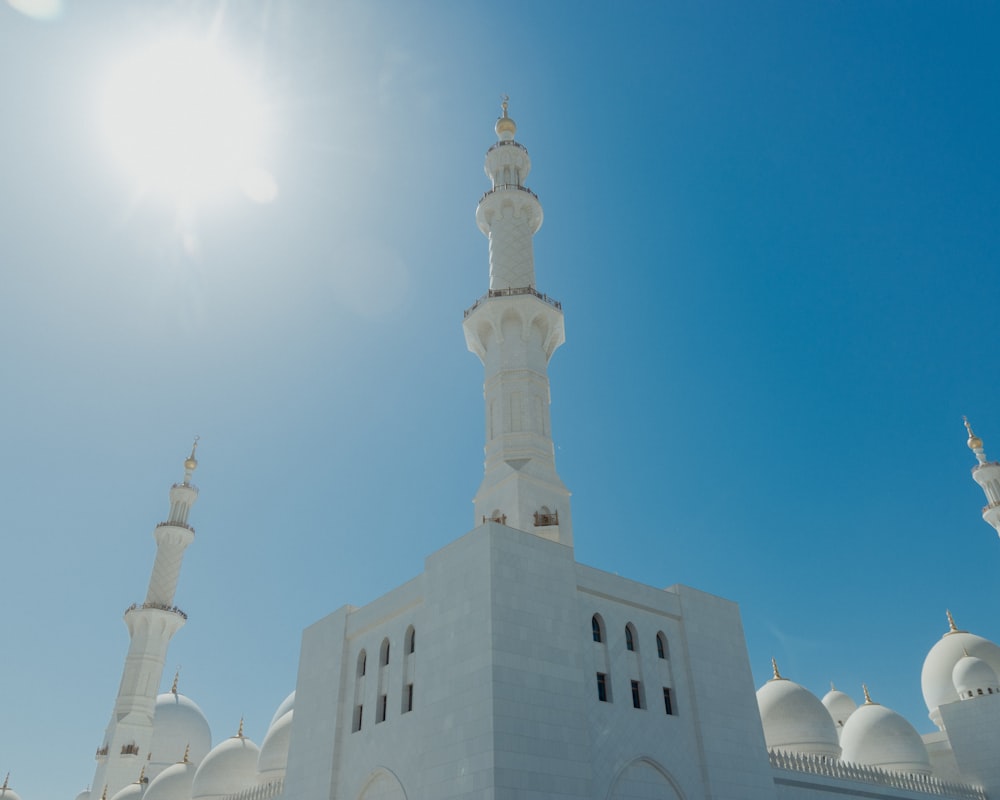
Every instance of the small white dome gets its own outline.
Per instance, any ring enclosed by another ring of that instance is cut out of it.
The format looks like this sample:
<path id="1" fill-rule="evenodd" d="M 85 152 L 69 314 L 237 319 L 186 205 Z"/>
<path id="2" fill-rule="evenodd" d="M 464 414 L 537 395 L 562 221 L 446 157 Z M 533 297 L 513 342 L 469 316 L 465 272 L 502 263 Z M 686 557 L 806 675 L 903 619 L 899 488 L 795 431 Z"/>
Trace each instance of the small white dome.
<path id="1" fill-rule="evenodd" d="M 767 749 L 796 753 L 826 756 L 837 758 L 840 754 L 837 733 L 830 715 L 819 699 L 805 688 L 787 679 L 778 677 L 764 684 L 756 693 Z"/>
<path id="2" fill-rule="evenodd" d="M 153 732 L 150 748 L 151 759 L 147 767 L 147 776 L 153 779 L 169 766 L 183 761 L 186 752 L 189 761 L 198 766 L 211 749 L 211 731 L 205 715 L 196 703 L 184 695 L 170 691 L 157 696 L 154 713 Z"/>
<path id="3" fill-rule="evenodd" d="M 958 662 L 967 653 L 986 662 L 996 674 L 1000 674 L 1000 647 L 985 638 L 963 631 L 949 631 L 932 647 L 925 659 L 921 675 L 921 687 L 930 718 L 938 727 L 942 728 L 939 706 L 959 701 L 959 697 L 954 684 L 953 671 Z"/>
<path id="4" fill-rule="evenodd" d="M 75 800 L 90 800 L 91 793 L 89 789 L 85 789 L 76 796 Z"/>
<path id="5" fill-rule="evenodd" d="M 225 740 L 210 751 L 198 768 L 193 781 L 192 790 L 192 800 L 209 800 L 226 796 L 256 785 L 256 767 L 260 752 L 256 744 L 243 736 L 236 736 Z"/>
<path id="6" fill-rule="evenodd" d="M 144 783 L 135 782 L 125 786 L 112 796 L 110 800 L 137 800 L 143 796 L 143 792 L 146 787 Z"/>
<path id="7" fill-rule="evenodd" d="M 914 727 L 899 714 L 884 706 L 874 703 L 865 703 L 854 711 L 845 724 L 840 740 L 843 749 L 841 760 L 854 764 L 880 767 L 886 770 L 910 774 L 931 774 L 931 767 L 926 749 L 920 736 Z"/>
<path id="8" fill-rule="evenodd" d="M 181 762 L 170 765 L 151 781 L 142 800 L 191 800 L 193 779 L 197 768 L 192 762 Z"/>
<path id="9" fill-rule="evenodd" d="M 3 786 L 0 786 L 0 800 L 21 800 L 20 796 L 12 789 L 7 786 L 7 782 L 5 779 Z"/>
<path id="10" fill-rule="evenodd" d="M 851 714 L 856 710 L 857 706 L 856 702 L 847 694 L 831 687 L 831 689 L 822 699 L 822 703 L 830 715 L 833 721 L 839 735 Z"/>
<path id="11" fill-rule="evenodd" d="M 952 674 L 954 687 L 959 697 L 963 700 L 986 694 L 1000 693 L 1000 682 L 995 671 L 985 660 L 969 655 L 964 655 L 956 663 Z"/>
<path id="12" fill-rule="evenodd" d="M 274 724 L 286 714 L 294 708 L 295 691 L 292 691 L 281 703 L 275 712 L 269 724 L 269 729 L 274 726 Z"/>
<path id="13" fill-rule="evenodd" d="M 290 710 L 277 721 L 272 724 L 261 746 L 257 765 L 258 783 L 265 783 L 283 777 L 286 770 L 294 710 Z"/>

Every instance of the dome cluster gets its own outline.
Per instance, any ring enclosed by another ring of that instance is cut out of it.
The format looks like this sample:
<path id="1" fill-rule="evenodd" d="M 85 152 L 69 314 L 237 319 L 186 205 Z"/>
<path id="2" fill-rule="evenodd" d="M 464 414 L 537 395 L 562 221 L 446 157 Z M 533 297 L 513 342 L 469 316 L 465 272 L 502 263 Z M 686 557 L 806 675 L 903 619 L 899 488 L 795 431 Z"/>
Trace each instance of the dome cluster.
<path id="1" fill-rule="evenodd" d="M 770 751 L 835 760 L 860 766 L 877 767 L 887 771 L 915 775 L 932 775 L 932 769 L 927 749 L 921 736 L 909 722 L 896 712 L 873 701 L 864 687 L 864 704 L 858 706 L 850 696 L 833 688 L 820 700 L 807 689 L 781 676 L 772 659 L 774 677 L 758 690 L 757 697 L 766 745 Z M 1000 647 L 986 639 L 958 629 L 949 613 L 949 630 L 931 649 L 924 662 L 921 679 L 923 694 L 931 719 L 943 730 L 940 706 L 1000 693 Z"/>

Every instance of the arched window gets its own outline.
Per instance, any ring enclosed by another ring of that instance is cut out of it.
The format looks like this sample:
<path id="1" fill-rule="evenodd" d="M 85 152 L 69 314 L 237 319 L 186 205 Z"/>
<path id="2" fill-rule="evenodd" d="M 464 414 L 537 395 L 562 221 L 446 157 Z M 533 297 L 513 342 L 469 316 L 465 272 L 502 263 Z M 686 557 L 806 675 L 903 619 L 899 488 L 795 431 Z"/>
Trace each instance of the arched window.
<path id="1" fill-rule="evenodd" d="M 604 642 L 603 629 L 603 625 L 599 615 L 595 614 L 592 618 L 592 629 L 593 641 L 599 643 Z"/>
<path id="2" fill-rule="evenodd" d="M 357 676 L 360 677 L 365 675 L 366 671 L 366 652 L 363 648 L 359 654 L 358 658 L 357 667 Z"/>
<path id="3" fill-rule="evenodd" d="M 386 666 L 389 662 L 390 644 L 388 638 L 385 638 L 382 643 L 380 653 L 380 666 Z"/>
<path id="4" fill-rule="evenodd" d="M 627 623 L 625 630 L 625 635 L 626 649 L 629 651 L 636 651 L 635 640 L 636 638 L 634 628 L 631 623 Z"/>
<path id="5" fill-rule="evenodd" d="M 662 631 L 657 633 L 656 639 L 657 645 L 657 654 L 660 659 L 664 659 L 668 658 L 668 650 L 666 638 Z"/>
<path id="6" fill-rule="evenodd" d="M 413 654 L 415 650 L 415 630 L 411 625 L 407 631 L 405 641 L 405 654 Z"/>

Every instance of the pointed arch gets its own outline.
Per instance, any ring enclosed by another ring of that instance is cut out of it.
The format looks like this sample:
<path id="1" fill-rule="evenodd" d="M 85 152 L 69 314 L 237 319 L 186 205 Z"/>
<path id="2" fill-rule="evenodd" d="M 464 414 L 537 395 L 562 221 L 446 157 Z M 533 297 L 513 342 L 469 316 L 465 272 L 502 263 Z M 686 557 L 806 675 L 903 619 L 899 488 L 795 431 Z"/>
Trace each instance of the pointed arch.
<path id="1" fill-rule="evenodd" d="M 593 641 L 599 643 L 604 643 L 606 638 L 603 620 L 599 614 L 594 614 L 592 618 L 592 633 Z"/>
<path id="2" fill-rule="evenodd" d="M 640 756 L 625 764 L 612 781 L 606 800 L 685 800 L 685 796 L 678 783 L 665 768 L 649 756 Z"/>
<path id="3" fill-rule="evenodd" d="M 657 648 L 657 654 L 659 659 L 669 659 L 669 649 L 667 639 L 663 631 L 659 631 L 656 636 Z"/>
<path id="4" fill-rule="evenodd" d="M 362 789 L 358 795 L 356 800 L 407 800 L 407 796 L 404 788 L 397 775 L 385 767 L 380 766 L 374 769 L 367 779 Z"/>
<path id="5" fill-rule="evenodd" d="M 638 639 L 635 627 L 631 622 L 628 622 L 625 627 L 625 638 L 626 650 L 631 651 L 638 651 Z"/>

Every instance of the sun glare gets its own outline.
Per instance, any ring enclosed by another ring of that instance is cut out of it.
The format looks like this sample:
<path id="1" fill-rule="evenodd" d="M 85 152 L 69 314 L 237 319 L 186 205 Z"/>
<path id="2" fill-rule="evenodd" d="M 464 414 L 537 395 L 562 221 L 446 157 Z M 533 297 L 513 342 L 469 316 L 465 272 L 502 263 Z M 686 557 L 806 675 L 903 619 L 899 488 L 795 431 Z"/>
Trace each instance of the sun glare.
<path id="1" fill-rule="evenodd" d="M 250 83 L 237 65 L 208 43 L 187 39 L 165 41 L 136 52 L 115 69 L 104 97 L 103 126 L 114 155 L 132 175 L 141 191 L 163 192 L 182 203 L 195 204 L 229 187 L 244 187 L 249 177 L 265 174 L 259 163 L 265 130 L 264 110 Z M 257 202 L 269 202 L 277 191 L 247 193 Z"/>

